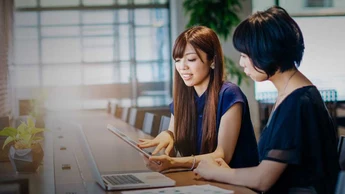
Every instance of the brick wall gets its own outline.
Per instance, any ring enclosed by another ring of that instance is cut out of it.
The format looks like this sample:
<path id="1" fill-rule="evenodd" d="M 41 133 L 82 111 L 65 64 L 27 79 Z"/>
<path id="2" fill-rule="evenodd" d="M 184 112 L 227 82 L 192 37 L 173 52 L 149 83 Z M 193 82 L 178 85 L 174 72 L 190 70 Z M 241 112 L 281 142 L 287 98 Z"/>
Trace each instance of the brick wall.
<path id="1" fill-rule="evenodd" d="M 12 62 L 13 51 L 12 47 L 13 17 L 13 0 L 0 0 L 0 116 L 10 115 L 11 111 L 10 87 L 9 78 L 9 66 Z"/>

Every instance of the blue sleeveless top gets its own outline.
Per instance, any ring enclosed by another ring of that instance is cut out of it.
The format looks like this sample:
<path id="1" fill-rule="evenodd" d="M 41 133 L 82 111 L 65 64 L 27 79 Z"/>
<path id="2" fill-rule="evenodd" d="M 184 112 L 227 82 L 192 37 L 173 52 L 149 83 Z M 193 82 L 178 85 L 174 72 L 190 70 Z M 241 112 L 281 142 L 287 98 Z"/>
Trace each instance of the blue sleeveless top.
<path id="1" fill-rule="evenodd" d="M 238 86 L 234 84 L 229 82 L 225 82 L 222 87 L 219 94 L 217 110 L 216 117 L 216 129 L 218 134 L 219 127 L 221 118 L 226 112 L 230 107 L 236 103 L 241 103 L 243 108 L 242 113 L 242 122 L 240 131 L 236 147 L 234 151 L 232 159 L 228 165 L 232 168 L 238 168 L 249 167 L 258 165 L 258 153 L 257 144 L 252 124 L 251 122 L 249 109 L 248 104 L 246 97 Z M 206 98 L 206 92 L 199 97 L 195 92 L 194 96 L 197 109 L 198 118 L 197 121 L 197 151 L 200 155 L 201 148 L 202 134 L 202 123 L 203 111 L 205 106 Z M 170 106 L 171 113 L 174 114 L 174 110 L 173 103 L 171 103 Z"/>

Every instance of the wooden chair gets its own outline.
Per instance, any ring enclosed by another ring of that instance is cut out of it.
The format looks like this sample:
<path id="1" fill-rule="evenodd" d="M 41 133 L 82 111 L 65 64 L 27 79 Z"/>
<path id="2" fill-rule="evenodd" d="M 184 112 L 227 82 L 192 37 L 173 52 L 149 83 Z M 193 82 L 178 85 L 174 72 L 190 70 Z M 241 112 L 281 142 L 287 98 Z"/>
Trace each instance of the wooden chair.
<path id="1" fill-rule="evenodd" d="M 340 136 L 338 142 L 338 151 L 339 159 L 339 163 L 341 170 L 345 170 L 345 136 Z"/>
<path id="2" fill-rule="evenodd" d="M 110 108 L 110 114 L 115 116 L 116 110 L 118 106 L 118 104 L 116 103 L 111 103 Z"/>
<path id="3" fill-rule="evenodd" d="M 125 121 L 126 123 L 128 119 L 128 117 L 129 107 L 123 107 L 122 110 L 121 116 L 121 120 Z"/>
<path id="4" fill-rule="evenodd" d="M 142 128 L 143 132 L 145 132 L 147 134 L 152 135 L 153 129 L 153 127 L 155 116 L 153 113 L 146 112 L 144 118 L 144 120 Z"/>
<path id="5" fill-rule="evenodd" d="M 170 117 L 169 117 L 162 115 L 161 117 L 159 129 L 158 134 L 162 132 L 163 130 L 167 130 L 169 127 L 170 121 Z"/>
<path id="6" fill-rule="evenodd" d="M 131 108 L 130 110 L 128 122 L 131 126 L 135 126 L 136 124 L 137 110 L 139 109 L 135 108 Z"/>

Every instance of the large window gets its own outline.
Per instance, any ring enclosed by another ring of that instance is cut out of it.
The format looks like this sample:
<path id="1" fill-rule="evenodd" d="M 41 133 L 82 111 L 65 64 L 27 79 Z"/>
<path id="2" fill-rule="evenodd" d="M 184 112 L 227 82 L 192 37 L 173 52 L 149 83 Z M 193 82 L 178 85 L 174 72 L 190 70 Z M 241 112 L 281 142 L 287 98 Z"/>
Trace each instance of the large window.
<path id="1" fill-rule="evenodd" d="M 17 0 L 15 16 L 15 47 L 14 64 L 12 70 L 15 88 L 39 87 L 44 88 L 102 85 L 125 85 L 130 92 L 128 96 L 118 95 L 125 99 L 130 99 L 132 105 L 142 102 L 148 102 L 147 98 L 169 98 L 171 85 L 170 34 L 169 13 L 168 2 L 163 0 L 61 0 L 57 1 L 51 0 Z M 96 100 L 111 98 L 108 94 L 98 94 L 99 98 Z M 149 87 L 149 84 L 159 84 L 163 87 Z M 166 105 L 169 101 L 160 101 L 162 105 Z M 158 100 L 151 100 L 153 104 Z M 138 87 L 144 85 L 142 89 Z"/>

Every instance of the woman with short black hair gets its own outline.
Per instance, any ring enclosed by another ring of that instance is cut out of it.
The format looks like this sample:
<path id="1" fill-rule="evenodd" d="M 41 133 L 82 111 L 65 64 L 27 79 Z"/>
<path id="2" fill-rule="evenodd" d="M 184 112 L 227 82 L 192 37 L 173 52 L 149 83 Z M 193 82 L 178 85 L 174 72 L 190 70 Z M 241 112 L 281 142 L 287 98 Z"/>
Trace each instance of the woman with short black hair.
<path id="1" fill-rule="evenodd" d="M 233 43 L 235 47 L 241 54 L 239 65 L 244 68 L 244 72 L 254 80 L 259 82 L 268 80 L 273 83 L 279 93 L 269 119 L 261 135 L 258 146 L 260 163 L 257 167 L 232 169 L 222 159 L 210 160 L 202 160 L 193 172 L 207 179 L 245 186 L 269 193 L 317 193 L 321 194 L 334 193 L 339 167 L 337 149 L 336 132 L 331 118 L 319 92 L 312 82 L 297 69 L 301 62 L 304 50 L 304 44 L 302 32 L 297 24 L 282 7 L 274 6 L 262 12 L 257 12 L 245 20 L 236 28 L 233 38 Z"/>

